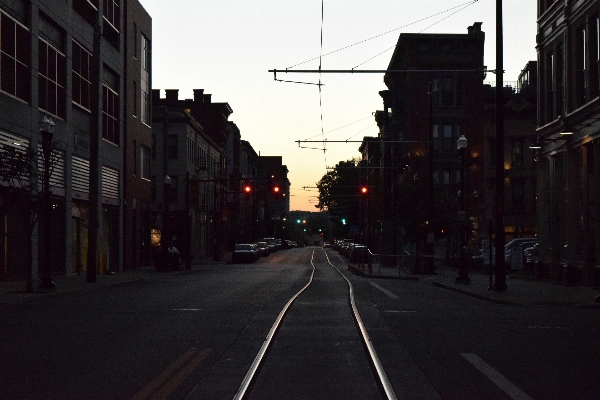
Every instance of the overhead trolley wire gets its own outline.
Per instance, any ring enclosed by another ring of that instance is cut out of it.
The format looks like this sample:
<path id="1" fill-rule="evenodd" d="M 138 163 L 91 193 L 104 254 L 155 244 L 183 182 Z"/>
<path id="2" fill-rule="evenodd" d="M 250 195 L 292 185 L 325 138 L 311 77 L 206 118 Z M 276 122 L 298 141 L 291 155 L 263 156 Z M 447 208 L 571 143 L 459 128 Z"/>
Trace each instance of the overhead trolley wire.
<path id="1" fill-rule="evenodd" d="M 325 164 L 326 162 L 326 148 L 324 135 L 323 122 L 323 114 L 322 99 L 321 78 L 321 74 L 319 74 L 319 101 L 320 109 L 321 131 L 321 136 L 323 140 L 323 149 L 322 147 Z M 319 72 L 322 68 L 322 62 L 323 40 L 323 34 L 324 12 L 324 0 L 322 0 L 321 5 L 321 21 L 320 44 L 319 70 Z"/>
<path id="2" fill-rule="evenodd" d="M 372 112 L 370 116 L 369 116 L 339 127 L 324 132 L 324 133 L 328 133 L 344 128 L 359 122 L 369 119 L 373 117 L 373 113 Z M 321 135 L 315 135 L 304 140 L 309 140 Z"/>
<path id="3" fill-rule="evenodd" d="M 457 10 L 425 28 L 417 33 L 421 33 L 430 28 L 436 25 L 473 4 L 479 0 L 474 0 L 469 3 L 458 6 L 445 11 L 434 15 L 438 15 L 452 10 L 455 8 L 462 7 Z M 394 45 L 361 63 L 352 68 L 353 70 L 366 63 L 391 50 L 395 48 L 396 44 Z M 430 18 L 432 17 L 427 17 Z M 421 21 L 416 21 L 419 22 Z M 390 32 L 385 32 L 388 33 Z M 386 33 L 382 34 L 383 35 Z M 369 40 L 371 39 L 366 39 Z"/>
<path id="4" fill-rule="evenodd" d="M 471 0 L 467 3 L 464 3 L 460 5 L 456 6 L 421 19 L 407 24 L 402 26 L 382 33 L 355 43 L 327 53 L 321 55 L 299 63 L 293 65 L 285 69 L 290 69 L 295 67 L 306 63 L 338 52 L 355 46 L 396 31 L 418 23 L 434 17 L 448 12 L 458 8 L 463 8 L 474 3 L 479 0 Z"/>

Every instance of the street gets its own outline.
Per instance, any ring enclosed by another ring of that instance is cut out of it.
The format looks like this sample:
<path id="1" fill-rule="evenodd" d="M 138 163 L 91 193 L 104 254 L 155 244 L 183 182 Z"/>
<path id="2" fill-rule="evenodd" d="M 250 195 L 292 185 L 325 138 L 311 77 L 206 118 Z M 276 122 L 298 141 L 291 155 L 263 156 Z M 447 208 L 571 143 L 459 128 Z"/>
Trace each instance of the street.
<path id="1" fill-rule="evenodd" d="M 374 384 L 347 369 L 361 362 L 351 327 L 345 322 L 333 323 L 328 320 L 348 312 L 342 300 L 345 282 L 325 260 L 324 250 L 318 246 L 280 251 L 251 264 L 201 265 L 190 271 L 147 274 L 146 278 L 83 292 L 58 293 L 11 305 L 0 305 L 0 399 L 142 399 L 146 398 L 193 399 L 232 399 L 273 324 L 286 302 L 308 283 L 312 270 L 311 257 L 315 252 L 315 284 L 292 304 L 268 359 L 250 398 L 269 398 L 270 389 L 264 382 L 287 380 L 292 391 L 286 398 L 337 398 L 332 388 L 354 387 L 355 398 L 361 398 Z M 353 276 L 337 253 L 328 249 L 329 260 L 353 283 L 359 313 L 398 399 L 499 399 L 524 398 L 543 399 L 597 399 L 600 376 L 600 318 L 597 309 L 542 306 L 528 307 L 496 304 L 440 288 L 419 280 L 378 279 Z M 298 343 L 310 343 L 313 350 L 328 351 L 322 361 L 317 359 L 317 352 L 300 357 Z M 302 391 L 307 380 L 316 380 L 323 393 Z M 328 381 L 328 376 L 337 379 L 346 370 L 348 382 Z M 333 372 L 331 365 L 345 366 Z"/>

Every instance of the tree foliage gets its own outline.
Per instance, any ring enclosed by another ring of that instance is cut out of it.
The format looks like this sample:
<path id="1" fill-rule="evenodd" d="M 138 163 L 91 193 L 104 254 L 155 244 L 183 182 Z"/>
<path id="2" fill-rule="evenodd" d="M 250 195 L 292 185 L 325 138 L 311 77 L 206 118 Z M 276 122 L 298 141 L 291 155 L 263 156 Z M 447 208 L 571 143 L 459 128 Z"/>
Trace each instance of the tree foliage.
<path id="1" fill-rule="evenodd" d="M 30 210 L 30 230 L 32 230 L 37 221 L 42 193 L 38 184 L 43 181 L 44 169 L 36 166 L 38 164 L 43 165 L 44 159 L 43 152 L 39 152 L 36 161 L 36 154 L 34 150 L 25 146 L 16 146 L 8 144 L 3 144 L 0 148 L 0 189 L 4 195 L 17 201 L 24 202 Z M 58 148 L 57 143 L 52 142 L 52 150 L 50 156 L 50 168 L 49 173 L 52 174 L 62 157 L 61 152 Z"/>
<path id="2" fill-rule="evenodd" d="M 328 210 L 330 214 L 348 218 L 357 218 L 359 211 L 359 201 L 358 201 L 360 177 L 359 169 L 357 166 L 358 162 L 354 159 L 340 162 L 331 170 L 326 173 L 317 184 L 319 192 L 319 202 L 316 207 L 321 211 Z"/>

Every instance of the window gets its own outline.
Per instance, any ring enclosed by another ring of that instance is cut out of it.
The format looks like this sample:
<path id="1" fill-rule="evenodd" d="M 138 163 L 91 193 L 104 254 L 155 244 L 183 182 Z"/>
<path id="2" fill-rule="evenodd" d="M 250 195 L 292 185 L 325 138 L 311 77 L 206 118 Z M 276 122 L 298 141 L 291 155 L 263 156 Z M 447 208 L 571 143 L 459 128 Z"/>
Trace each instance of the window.
<path id="1" fill-rule="evenodd" d="M 65 88 L 66 76 L 66 56 L 42 39 L 38 39 L 39 50 L 38 57 L 38 97 L 39 107 L 44 110 L 63 119 L 66 117 L 66 92 Z"/>
<path id="2" fill-rule="evenodd" d="M 456 150 L 455 145 L 457 140 L 461 133 L 461 125 L 454 125 L 451 123 L 440 123 L 433 125 L 433 152 L 450 153 L 454 153 Z"/>
<path id="3" fill-rule="evenodd" d="M 562 114 L 564 106 L 563 98 L 565 97 L 564 88 L 564 73 L 563 75 L 564 67 L 564 60 L 563 47 L 561 43 L 557 48 L 556 65 L 556 74 L 555 72 L 556 82 L 555 89 L 558 94 L 556 97 L 556 104 L 557 102 L 556 112 L 554 115 L 558 116 Z"/>
<path id="4" fill-rule="evenodd" d="M 133 90 L 133 103 L 132 107 L 133 109 L 133 116 L 137 116 L 137 83 L 135 80 L 132 82 Z"/>
<path id="5" fill-rule="evenodd" d="M 440 169 L 433 172 L 433 184 L 438 185 L 446 185 L 455 184 L 460 182 L 460 173 L 458 170 L 446 169 Z"/>
<path id="6" fill-rule="evenodd" d="M 144 179 L 149 180 L 150 178 L 150 150 L 147 146 L 141 145 L 140 148 L 140 162 L 141 178 Z"/>
<path id="7" fill-rule="evenodd" d="M 72 93 L 72 102 L 82 107 L 88 111 L 90 111 L 90 104 L 91 82 L 90 74 L 91 54 L 75 41 L 73 41 L 72 44 L 73 57 L 72 68 L 72 82 L 73 86 Z"/>
<path id="8" fill-rule="evenodd" d="M 492 138 L 488 140 L 489 146 L 489 153 L 488 157 L 490 161 L 489 166 L 493 168 L 495 168 L 497 156 L 496 153 L 496 143 L 495 139 Z"/>
<path id="9" fill-rule="evenodd" d="M 156 176 L 154 175 L 152 175 L 150 181 L 151 179 L 151 198 L 153 201 L 156 200 L 157 196 L 156 183 Z"/>
<path id="10" fill-rule="evenodd" d="M 464 77 L 462 76 L 457 76 L 456 79 L 456 106 L 464 106 Z"/>
<path id="11" fill-rule="evenodd" d="M 514 140 L 513 142 L 512 140 L 511 155 L 511 165 L 514 166 L 522 166 L 523 164 L 523 140 Z"/>
<path id="12" fill-rule="evenodd" d="M 171 182 L 169 192 L 169 202 L 174 201 L 172 202 L 178 201 L 178 176 L 176 175 L 169 175 L 171 179 Z"/>
<path id="13" fill-rule="evenodd" d="M 0 48 L 1 52 L 0 73 L 0 89 L 4 92 L 10 94 L 27 102 L 30 100 L 30 47 L 31 49 L 29 31 L 24 27 L 3 13 L 0 13 L 0 33 L 1 37 Z"/>
<path id="14" fill-rule="evenodd" d="M 137 25 L 134 21 L 133 24 L 133 58 L 136 59 L 137 59 L 138 49 L 138 45 L 137 40 L 138 42 L 137 29 Z"/>
<path id="15" fill-rule="evenodd" d="M 447 76 L 434 79 L 433 82 L 433 89 L 432 98 L 434 106 L 464 106 L 464 77 L 460 76 L 452 77 L 454 76 Z"/>
<path id="16" fill-rule="evenodd" d="M 439 87 L 441 97 L 440 98 L 440 106 L 446 106 L 453 105 L 453 82 L 451 77 L 445 77 L 440 80 L 441 84 L 441 87 Z"/>
<path id="17" fill-rule="evenodd" d="M 546 98 L 547 121 L 553 120 L 555 115 L 554 108 L 554 98 L 555 96 L 554 91 L 554 87 L 556 80 L 555 71 L 554 54 L 549 52 L 546 57 L 546 69 L 547 73 L 546 90 Z"/>
<path id="18" fill-rule="evenodd" d="M 142 33 L 141 38 L 141 70 L 140 91 L 141 99 L 140 103 L 141 109 L 141 121 L 147 125 L 151 125 L 150 116 L 150 96 L 151 91 L 150 84 L 150 42 Z"/>
<path id="19" fill-rule="evenodd" d="M 178 158 L 178 136 L 176 135 L 168 135 L 168 146 L 167 151 L 168 159 L 171 160 L 177 160 Z"/>
<path id="20" fill-rule="evenodd" d="M 584 105 L 586 101 L 587 77 L 587 62 L 586 53 L 587 51 L 586 32 L 585 28 L 581 28 L 577 33 L 576 52 L 576 68 L 575 66 L 577 85 L 576 84 L 577 98 L 577 107 Z"/>
<path id="21" fill-rule="evenodd" d="M 137 171 L 138 167 L 137 162 L 137 148 L 138 148 L 136 140 L 133 140 L 133 176 L 137 176 Z"/>
<path id="22" fill-rule="evenodd" d="M 119 103 L 119 98 L 117 93 L 105 85 L 103 85 L 103 95 L 102 118 L 102 125 L 103 129 L 102 134 L 102 138 L 119 146 L 120 140 L 119 117 L 119 112 L 120 108 Z"/>
<path id="23" fill-rule="evenodd" d="M 103 15 L 104 19 L 109 22 L 118 32 L 120 11 L 119 10 L 119 0 L 104 0 L 103 7 Z"/>
<path id="24" fill-rule="evenodd" d="M 593 98 L 597 97 L 600 93 L 599 69 L 600 65 L 600 18 L 597 17 L 593 23 L 593 42 L 591 51 L 592 56 L 590 60 L 590 81 L 591 97 Z"/>
<path id="25" fill-rule="evenodd" d="M 152 139 L 151 156 L 152 160 L 155 160 L 156 158 L 156 135 L 152 135 Z"/>
<path id="26" fill-rule="evenodd" d="M 511 187 L 512 200 L 513 206 L 522 206 L 524 202 L 524 182 L 522 178 L 512 178 L 510 183 Z"/>

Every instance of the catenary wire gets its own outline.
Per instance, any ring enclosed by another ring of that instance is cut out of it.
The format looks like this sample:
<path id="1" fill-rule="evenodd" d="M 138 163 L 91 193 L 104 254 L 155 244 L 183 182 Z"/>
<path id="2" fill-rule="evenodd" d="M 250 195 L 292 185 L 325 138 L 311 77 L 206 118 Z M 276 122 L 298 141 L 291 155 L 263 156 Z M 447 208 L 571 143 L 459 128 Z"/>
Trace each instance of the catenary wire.
<path id="1" fill-rule="evenodd" d="M 323 124 L 323 117 L 322 96 L 321 79 L 321 75 L 319 72 L 319 86 L 318 84 L 319 92 L 320 119 L 321 123 L 321 136 L 323 140 L 323 152 L 325 164 L 327 163 L 326 158 L 326 149 L 324 133 Z M 324 0 L 322 0 L 321 5 L 321 21 L 320 44 L 319 70 L 320 71 L 322 67 L 323 36 L 324 11 Z"/>
<path id="2" fill-rule="evenodd" d="M 418 33 L 422 33 L 426 30 L 434 26 L 461 11 L 477 2 L 479 0 L 475 0 L 465 5 L 458 6 L 463 8 L 461 8 L 430 25 L 418 32 Z M 372 57 L 366 60 L 351 69 L 355 69 L 364 64 L 370 61 L 391 50 L 395 48 L 396 44 L 392 46 Z"/>
<path id="3" fill-rule="evenodd" d="M 338 52 L 355 46 L 396 31 L 418 23 L 442 14 L 444 14 L 457 8 L 463 7 L 466 4 L 471 4 L 476 2 L 479 0 L 472 0 L 467 3 L 462 4 L 421 19 L 404 25 L 400 27 L 391 30 L 377 35 L 352 44 L 330 52 L 321 55 L 299 63 L 292 65 L 286 69 L 290 69 L 295 67 L 306 63 Z"/>
<path id="4" fill-rule="evenodd" d="M 358 120 L 339 127 L 324 132 L 325 134 L 341 129 L 359 122 L 364 120 L 369 119 L 373 117 L 373 114 L 369 115 L 369 116 Z M 304 139 L 306 140 L 315 139 L 313 138 L 317 137 L 321 135 L 315 135 L 315 136 Z"/>

